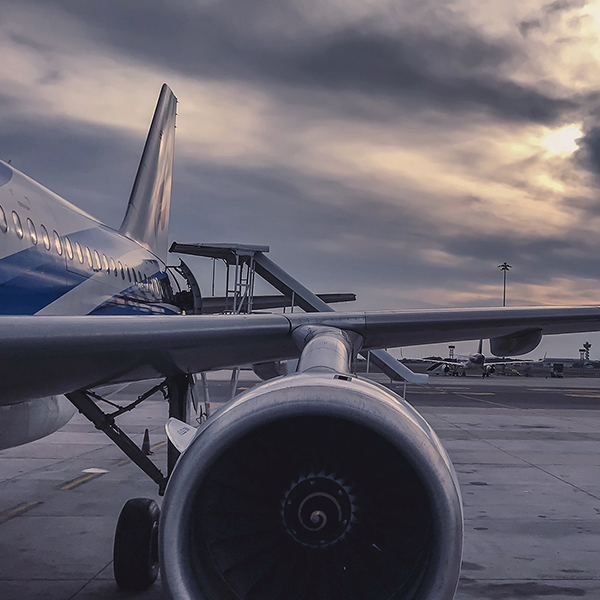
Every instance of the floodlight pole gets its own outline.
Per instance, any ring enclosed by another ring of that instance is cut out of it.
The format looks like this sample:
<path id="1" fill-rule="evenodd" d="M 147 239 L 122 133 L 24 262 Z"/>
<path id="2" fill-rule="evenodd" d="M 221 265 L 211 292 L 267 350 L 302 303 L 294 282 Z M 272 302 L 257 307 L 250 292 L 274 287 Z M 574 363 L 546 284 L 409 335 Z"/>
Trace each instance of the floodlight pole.
<path id="1" fill-rule="evenodd" d="M 512 268 L 513 267 L 506 262 L 505 262 L 500 265 L 498 265 L 498 269 L 499 267 L 503 272 L 503 295 L 502 306 L 505 307 L 506 305 L 506 285 L 507 273 L 510 268 Z"/>

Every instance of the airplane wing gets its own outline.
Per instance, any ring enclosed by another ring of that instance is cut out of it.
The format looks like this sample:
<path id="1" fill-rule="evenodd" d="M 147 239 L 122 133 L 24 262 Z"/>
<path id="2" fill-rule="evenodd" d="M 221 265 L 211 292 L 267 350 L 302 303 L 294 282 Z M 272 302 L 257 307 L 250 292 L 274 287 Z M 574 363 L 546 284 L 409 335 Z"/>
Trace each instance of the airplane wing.
<path id="1" fill-rule="evenodd" d="M 496 367 L 497 366 L 514 365 L 518 366 L 519 365 L 525 365 L 538 363 L 542 363 L 543 359 L 535 359 L 530 360 L 520 359 L 514 359 L 516 360 L 498 361 L 493 360 L 489 361 L 486 361 L 485 366 L 492 366 Z"/>
<path id="2" fill-rule="evenodd" d="M 518 308 L 332 313 L 297 313 L 273 315 L 179 316 L 0 316 L 0 403 L 5 404 L 121 381 L 131 381 L 186 372 L 190 373 L 251 363 L 298 357 L 299 352 L 291 333 L 301 325 L 323 325 L 358 333 L 363 339 L 362 350 L 475 339 L 489 337 L 508 345 L 550 334 L 600 331 L 600 306 L 584 307 Z"/>
<path id="3" fill-rule="evenodd" d="M 438 365 L 461 366 L 463 363 L 459 361 L 441 360 L 432 359 L 424 358 L 413 358 L 415 359 L 410 359 L 412 360 L 431 363 L 434 363 Z"/>

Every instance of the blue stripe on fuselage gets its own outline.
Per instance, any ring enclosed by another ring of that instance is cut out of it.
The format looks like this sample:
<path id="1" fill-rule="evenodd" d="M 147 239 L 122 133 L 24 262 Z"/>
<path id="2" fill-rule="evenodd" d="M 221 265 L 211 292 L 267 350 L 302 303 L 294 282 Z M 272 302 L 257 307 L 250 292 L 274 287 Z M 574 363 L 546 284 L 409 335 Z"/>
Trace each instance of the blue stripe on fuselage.
<path id="1" fill-rule="evenodd" d="M 90 313 L 92 315 L 156 315 L 179 314 L 179 312 L 174 306 L 166 304 L 148 304 L 134 303 L 124 300 L 122 304 L 113 303 L 102 305 Z"/>
<path id="2" fill-rule="evenodd" d="M 8 256 L 0 260 L 0 314 L 34 314 L 72 289 L 85 279 L 81 277 L 66 271 L 64 259 L 55 253 L 46 250 L 42 242 L 41 249 L 39 244 Z"/>
<path id="3" fill-rule="evenodd" d="M 84 265 L 80 263 L 76 254 L 72 260 L 66 257 L 64 248 L 62 255 L 58 255 L 53 247 L 47 251 L 41 238 L 36 245 L 0 259 L 0 314 L 33 315 L 98 273 L 87 266 L 87 258 L 84 253 Z M 152 293 L 152 286 L 143 287 L 148 284 L 131 285 L 127 288 L 115 295 L 108 301 L 97 299 L 103 303 L 91 312 L 95 314 L 141 314 L 158 313 L 162 314 L 176 312 L 175 308 L 163 304 L 162 294 Z M 85 254 L 85 246 L 89 247 L 92 252 L 96 249 L 117 261 L 123 256 L 133 251 L 143 251 L 137 244 L 102 226 L 99 226 L 68 234 L 74 249 L 76 242 L 80 243 Z M 141 261 L 147 265 L 151 263 L 150 273 L 144 268 L 149 279 L 163 279 L 167 275 L 159 269 L 159 262 L 148 252 L 148 258 Z M 141 262 L 130 265 L 138 270 L 142 269 Z M 152 310 L 148 304 L 158 304 Z M 111 273 L 108 277 L 120 278 L 120 274 L 116 277 Z"/>
<path id="4" fill-rule="evenodd" d="M 165 314 L 179 314 L 179 309 L 173 305 L 167 304 L 162 302 L 162 294 L 157 294 L 154 289 L 152 280 L 157 280 L 159 289 L 162 289 L 162 281 L 168 285 L 168 276 L 163 272 L 157 272 L 151 277 L 147 283 L 141 283 L 132 286 L 109 299 L 92 311 L 90 314 L 97 315 Z"/>

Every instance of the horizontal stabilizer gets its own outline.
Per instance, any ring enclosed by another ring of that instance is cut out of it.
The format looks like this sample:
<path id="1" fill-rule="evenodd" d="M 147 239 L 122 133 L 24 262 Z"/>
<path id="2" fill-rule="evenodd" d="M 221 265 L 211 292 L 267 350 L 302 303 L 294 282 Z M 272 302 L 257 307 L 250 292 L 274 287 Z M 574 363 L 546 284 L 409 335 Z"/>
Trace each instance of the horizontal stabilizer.
<path id="1" fill-rule="evenodd" d="M 252 298 L 252 307 L 253 311 L 279 308 L 290 307 L 291 303 L 291 299 L 283 295 L 259 295 Z M 228 297 L 202 297 L 202 314 L 213 314 L 222 313 L 228 310 L 232 310 L 233 304 L 233 296 Z M 351 302 L 356 300 L 356 295 L 352 293 L 331 293 L 329 294 L 317 294 L 317 297 L 327 304 L 334 303 Z M 298 306 L 298 302 L 296 300 L 293 305 Z"/>

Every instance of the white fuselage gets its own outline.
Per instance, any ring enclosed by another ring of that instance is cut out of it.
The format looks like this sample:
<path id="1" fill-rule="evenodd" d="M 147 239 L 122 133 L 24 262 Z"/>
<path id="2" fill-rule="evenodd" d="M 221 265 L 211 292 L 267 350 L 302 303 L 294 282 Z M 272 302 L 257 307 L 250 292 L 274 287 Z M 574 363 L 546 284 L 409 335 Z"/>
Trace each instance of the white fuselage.
<path id="1" fill-rule="evenodd" d="M 10 166 L 0 161 L 0 315 L 172 314 L 179 312 L 172 302 L 172 291 L 165 264 L 140 244 L 109 228 Z M 54 396 L 12 404 L 0 391 L 0 449 L 29 442 L 49 434 L 68 422 L 76 410 L 63 396 Z"/>

